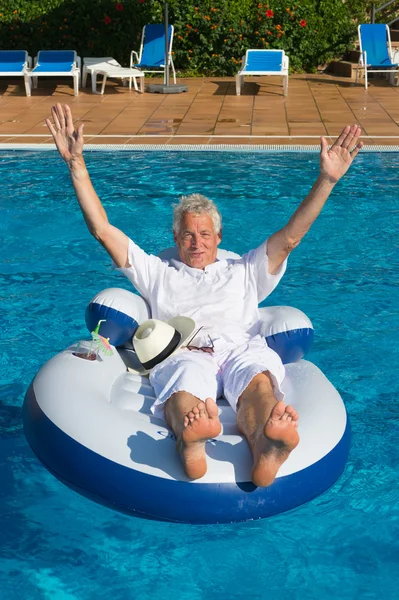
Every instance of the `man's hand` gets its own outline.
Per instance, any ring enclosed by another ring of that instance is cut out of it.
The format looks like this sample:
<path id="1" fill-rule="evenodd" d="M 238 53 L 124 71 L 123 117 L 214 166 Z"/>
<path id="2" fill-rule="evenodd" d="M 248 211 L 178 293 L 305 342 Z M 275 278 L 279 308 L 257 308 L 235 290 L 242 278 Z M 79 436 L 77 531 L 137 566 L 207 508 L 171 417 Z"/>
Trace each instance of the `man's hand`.
<path id="1" fill-rule="evenodd" d="M 329 150 L 327 140 L 322 136 L 321 141 L 320 174 L 308 195 L 299 206 L 285 227 L 275 233 L 268 239 L 267 248 L 267 253 L 269 261 L 269 273 L 275 274 L 289 253 L 298 245 L 320 213 L 332 190 L 339 179 L 346 173 L 364 143 L 358 141 L 361 131 L 359 125 L 345 127 L 340 136 Z"/>
<path id="2" fill-rule="evenodd" d="M 82 156 L 84 140 L 83 139 L 83 124 L 80 125 L 76 131 L 74 128 L 72 114 L 69 105 L 62 106 L 58 104 L 52 108 L 51 111 L 54 124 L 48 119 L 46 119 L 46 124 L 52 135 L 57 148 L 61 156 L 65 161 L 68 164 Z"/>
<path id="3" fill-rule="evenodd" d="M 358 142 L 361 132 L 361 128 L 356 125 L 351 126 L 346 126 L 338 138 L 329 150 L 327 139 L 321 136 L 321 143 L 320 166 L 321 175 L 327 178 L 329 182 L 334 184 L 346 173 L 362 146 L 364 142 Z"/>

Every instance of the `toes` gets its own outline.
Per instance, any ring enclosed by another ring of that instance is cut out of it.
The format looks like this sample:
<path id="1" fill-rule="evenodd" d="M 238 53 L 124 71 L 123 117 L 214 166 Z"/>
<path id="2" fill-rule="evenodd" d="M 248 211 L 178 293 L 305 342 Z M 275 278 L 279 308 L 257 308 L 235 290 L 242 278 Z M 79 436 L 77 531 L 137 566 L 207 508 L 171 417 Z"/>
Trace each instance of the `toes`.
<path id="1" fill-rule="evenodd" d="M 212 399 L 211 398 L 207 398 L 204 405 L 206 409 L 207 415 L 211 418 L 217 417 L 219 412 L 218 409 L 216 402 Z"/>
<path id="2" fill-rule="evenodd" d="M 295 409 L 290 405 L 288 405 L 285 410 L 287 415 L 289 416 L 291 421 L 297 421 L 299 417 Z"/>
<path id="3" fill-rule="evenodd" d="M 187 413 L 186 417 L 187 417 L 190 423 L 192 423 L 194 421 L 195 417 L 195 415 L 193 411 L 189 411 L 191 412 Z"/>
<path id="4" fill-rule="evenodd" d="M 281 399 L 273 408 L 271 414 L 271 418 L 277 420 L 277 419 L 281 419 L 285 413 L 285 408 L 286 408 L 285 404 Z"/>
<path id="5" fill-rule="evenodd" d="M 283 401 L 279 401 L 274 407 L 271 413 L 270 418 L 273 420 L 279 420 L 285 422 L 291 423 L 295 423 L 298 421 L 299 417 L 295 409 L 290 405 L 286 406 Z"/>

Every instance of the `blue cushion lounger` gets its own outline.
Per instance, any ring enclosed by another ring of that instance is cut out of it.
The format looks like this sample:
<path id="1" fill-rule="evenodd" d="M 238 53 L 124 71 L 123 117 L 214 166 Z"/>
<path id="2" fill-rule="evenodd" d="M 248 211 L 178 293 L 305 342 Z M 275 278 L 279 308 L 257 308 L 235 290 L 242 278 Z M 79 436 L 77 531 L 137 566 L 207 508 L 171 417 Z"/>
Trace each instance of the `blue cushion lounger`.
<path id="1" fill-rule="evenodd" d="M 165 28 L 164 24 L 146 24 L 143 28 L 141 44 L 139 54 L 132 50 L 130 60 L 130 67 L 142 70 L 143 72 L 154 73 L 165 72 Z M 169 48 L 168 59 L 173 73 L 174 83 L 176 85 L 176 74 L 172 58 L 172 49 L 174 30 L 174 26 L 169 24 L 168 29 Z"/>
<path id="2" fill-rule="evenodd" d="M 27 51 L 21 50 L 0 50 L 0 76 L 3 77 L 24 76 L 27 69 L 31 67 L 32 61 L 31 57 L 28 55 Z"/>
<path id="3" fill-rule="evenodd" d="M 283 92 L 286 97 L 288 90 L 288 79 L 289 59 L 283 50 L 261 50 L 249 49 L 246 53 L 242 60 L 242 68 L 236 76 L 236 94 L 241 95 L 242 88 L 245 76 L 281 75 L 283 78 Z"/>
<path id="4" fill-rule="evenodd" d="M 77 55 L 75 51 L 69 50 L 53 50 L 55 51 L 41 50 L 38 54 L 35 60 L 35 65 L 34 69 L 25 73 L 25 84 L 28 97 L 31 95 L 31 87 L 30 83 L 32 78 L 34 87 L 37 87 L 37 80 L 38 76 L 59 77 L 69 76 L 73 77 L 74 83 L 74 93 L 77 97 L 79 89 L 80 67 L 81 60 Z"/>
<path id="5" fill-rule="evenodd" d="M 368 89 L 368 73 L 397 71 L 399 64 L 392 62 L 392 51 L 389 27 L 385 24 L 362 24 L 358 26 L 360 53 L 359 66 L 356 75 L 356 83 L 358 79 L 359 70 L 364 70 L 365 89 Z"/>

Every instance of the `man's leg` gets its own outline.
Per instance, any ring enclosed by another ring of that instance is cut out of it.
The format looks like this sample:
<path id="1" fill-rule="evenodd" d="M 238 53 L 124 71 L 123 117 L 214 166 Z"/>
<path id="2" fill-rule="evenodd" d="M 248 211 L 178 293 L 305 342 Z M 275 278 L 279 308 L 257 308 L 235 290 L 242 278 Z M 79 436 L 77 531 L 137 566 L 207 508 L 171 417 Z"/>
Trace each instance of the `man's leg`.
<path id="1" fill-rule="evenodd" d="M 153 413 L 157 416 L 164 417 L 175 435 L 177 442 L 177 450 L 182 459 L 185 471 L 188 477 L 192 479 L 198 479 L 206 473 L 206 467 L 205 444 L 208 439 L 218 436 L 221 430 L 216 403 L 211 398 L 216 399 L 218 392 L 218 367 L 212 355 L 197 351 L 181 350 L 158 365 L 151 371 L 150 380 L 157 398 L 152 408 Z"/>
<path id="2" fill-rule="evenodd" d="M 298 414 L 291 406 L 286 406 L 283 401 L 277 401 L 274 394 L 272 382 L 269 373 L 265 372 L 255 376 L 239 398 L 237 406 L 237 426 L 246 438 L 250 446 L 254 461 L 252 476 L 253 483 L 258 486 L 268 486 L 273 482 L 279 469 L 299 442 L 297 428 Z"/>
<path id="3" fill-rule="evenodd" d="M 209 398 L 204 402 L 184 391 L 172 394 L 165 404 L 165 418 L 176 437 L 176 448 L 182 460 L 186 474 L 191 479 L 197 479 L 205 475 L 207 469 L 205 447 L 206 440 L 219 436 L 221 430 L 221 426 L 218 416 L 218 409 L 215 401 Z"/>

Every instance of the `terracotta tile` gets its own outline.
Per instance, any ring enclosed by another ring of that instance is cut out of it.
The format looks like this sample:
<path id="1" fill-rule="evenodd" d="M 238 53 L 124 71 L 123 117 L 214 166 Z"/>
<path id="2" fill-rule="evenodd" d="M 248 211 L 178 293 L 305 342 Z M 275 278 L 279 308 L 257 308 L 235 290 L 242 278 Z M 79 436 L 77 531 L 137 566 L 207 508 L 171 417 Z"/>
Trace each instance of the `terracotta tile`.
<path id="1" fill-rule="evenodd" d="M 377 143 L 380 136 L 399 135 L 399 88 L 389 86 L 384 79 L 373 81 L 366 93 L 363 85 L 357 85 L 345 78 L 314 74 L 290 75 L 288 96 L 283 98 L 280 77 L 247 78 L 242 96 L 235 96 L 235 82 L 233 77 L 185 79 L 190 91 L 184 94 L 164 96 L 156 94 L 138 94 L 111 81 L 104 95 L 92 95 L 90 87 L 81 90 L 79 96 L 74 97 L 70 79 L 60 82 L 41 80 L 39 88 L 30 99 L 25 96 L 22 82 L 16 79 L 6 86 L 0 81 L 0 137 L 0 141 L 27 132 L 40 135 L 45 132 L 44 119 L 50 115 L 51 106 L 58 102 L 69 102 L 76 123 L 84 122 L 86 140 L 106 131 L 111 135 L 123 135 L 123 138 L 111 138 L 115 141 L 138 133 L 163 135 L 167 137 L 148 138 L 148 143 L 180 143 L 181 138 L 173 137 L 173 133 L 187 135 L 193 140 L 208 139 L 211 134 L 240 136 L 245 132 L 254 135 L 262 135 L 261 144 L 268 138 L 274 144 L 278 138 L 288 143 L 291 136 L 312 136 L 306 143 L 318 143 L 318 136 L 326 132 L 332 136 L 338 135 L 345 123 L 360 122 L 364 133 Z M 132 138 L 132 143 L 143 143 L 143 139 Z M 241 143 L 241 137 L 233 137 L 237 142 Z M 392 141 L 385 137 L 386 143 L 392 145 Z"/>
<path id="2" fill-rule="evenodd" d="M 0 143 L 13 143 L 34 144 L 53 144 L 53 141 L 51 137 L 37 137 L 13 136 L 5 139 L 0 138 Z"/>
<path id="3" fill-rule="evenodd" d="M 276 128 L 271 127 L 267 127 L 253 126 L 251 132 L 252 136 L 280 136 L 289 135 L 289 131 L 287 126 L 275 127 Z"/>
<path id="4" fill-rule="evenodd" d="M 250 145 L 251 142 L 250 137 L 241 138 L 227 137 L 229 138 L 223 137 L 219 137 L 216 135 L 211 138 L 209 145 Z"/>
<path id="5" fill-rule="evenodd" d="M 134 138 L 130 138 L 128 142 L 128 145 L 166 145 L 170 138 L 170 137 L 167 136 L 163 137 L 149 137 L 144 135 L 140 135 Z"/>
<path id="6" fill-rule="evenodd" d="M 102 144 L 100 145 L 109 144 L 118 144 L 122 145 L 127 143 L 128 142 L 130 138 L 129 136 L 123 137 L 110 137 L 95 136 L 91 137 L 85 138 L 85 144 Z"/>
<path id="7" fill-rule="evenodd" d="M 167 144 L 170 145 L 181 145 L 185 144 L 190 145 L 208 145 L 211 138 L 209 137 L 183 137 L 177 136 L 179 137 L 174 137 L 169 140 L 168 140 Z"/>
<path id="8" fill-rule="evenodd" d="M 368 138 L 365 142 L 366 145 L 370 143 L 377 145 L 380 145 L 399 146 L 399 137 L 395 138 L 387 138 L 379 137 L 377 138 Z"/>
<path id="9" fill-rule="evenodd" d="M 316 135 L 312 136 L 306 137 L 295 136 L 297 137 L 291 137 L 291 141 L 292 145 L 303 145 L 307 146 L 309 145 L 316 146 L 320 147 L 320 136 Z"/>

